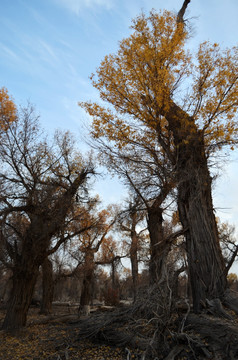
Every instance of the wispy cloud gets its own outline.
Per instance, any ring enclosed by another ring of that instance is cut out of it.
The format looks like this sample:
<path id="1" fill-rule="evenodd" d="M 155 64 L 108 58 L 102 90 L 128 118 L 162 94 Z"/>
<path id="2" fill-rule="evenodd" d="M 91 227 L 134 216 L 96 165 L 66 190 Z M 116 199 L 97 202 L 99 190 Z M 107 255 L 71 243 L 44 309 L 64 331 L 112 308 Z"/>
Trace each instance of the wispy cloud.
<path id="1" fill-rule="evenodd" d="M 33 19 L 41 26 L 47 26 L 49 25 L 46 20 L 46 18 L 40 14 L 40 12 L 36 10 L 36 9 L 29 5 L 30 4 L 25 2 L 22 4 L 30 14 Z"/>
<path id="2" fill-rule="evenodd" d="M 113 7 L 113 1 L 111 0 L 54 0 L 56 4 L 58 4 L 64 7 L 77 15 L 79 15 L 82 10 L 86 8 L 88 8 L 92 9 L 96 7 L 102 7 L 109 10 L 110 9 Z"/>
<path id="3" fill-rule="evenodd" d="M 15 60 L 18 60 L 18 56 L 16 55 L 14 51 L 13 51 L 8 47 L 5 45 L 1 43 L 0 44 L 0 51 L 6 56 L 11 58 Z"/>
<path id="4" fill-rule="evenodd" d="M 48 58 L 50 57 L 53 60 L 58 60 L 58 58 L 53 49 L 52 46 L 51 46 L 47 43 L 41 39 L 39 41 L 40 48 L 42 53 Z"/>

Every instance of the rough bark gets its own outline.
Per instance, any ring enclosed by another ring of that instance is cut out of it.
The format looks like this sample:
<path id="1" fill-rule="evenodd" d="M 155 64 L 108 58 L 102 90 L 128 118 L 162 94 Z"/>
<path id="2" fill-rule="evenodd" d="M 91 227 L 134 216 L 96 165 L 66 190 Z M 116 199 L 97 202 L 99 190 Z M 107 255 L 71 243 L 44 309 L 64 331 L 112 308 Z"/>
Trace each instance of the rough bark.
<path id="1" fill-rule="evenodd" d="M 3 324 L 3 329 L 6 330 L 18 329 L 26 325 L 27 314 L 32 298 L 39 271 L 39 268 L 46 256 L 46 250 L 50 239 L 42 238 L 37 241 L 30 226 L 25 237 L 22 241 L 21 255 L 16 254 L 15 263 L 12 269 L 13 274 L 12 277 L 12 287 L 8 303 L 7 312 Z M 38 225 L 41 227 L 42 224 Z"/>
<path id="2" fill-rule="evenodd" d="M 43 314 L 47 315 L 51 313 L 52 311 L 52 305 L 54 289 L 53 272 L 53 266 L 51 261 L 47 258 L 43 261 L 42 268 L 42 292 L 43 290 L 42 297 L 40 313 Z"/>
<path id="3" fill-rule="evenodd" d="M 192 141 L 187 144 L 181 145 L 178 154 L 178 202 L 180 218 L 184 228 L 189 229 L 185 232 L 188 260 L 189 274 L 193 299 L 194 311 L 199 312 L 206 299 L 218 298 L 222 298 L 226 287 L 225 266 L 220 247 L 216 222 L 213 209 L 213 205 L 211 191 L 211 178 L 207 164 L 202 136 L 197 132 Z"/>
<path id="4" fill-rule="evenodd" d="M 225 264 L 222 255 L 219 243 L 218 232 L 213 207 L 211 186 L 212 182 L 208 167 L 207 159 L 205 151 L 204 136 L 203 132 L 198 130 L 194 118 L 190 116 L 178 106 L 174 102 L 170 101 L 169 109 L 164 114 L 168 122 L 170 130 L 173 134 L 177 161 L 176 166 L 176 172 L 178 188 L 178 205 L 181 222 L 185 230 L 186 245 L 187 249 L 189 275 L 195 312 L 200 312 L 203 304 L 205 304 L 206 299 L 221 298 L 224 294 L 226 287 Z"/>
<path id="5" fill-rule="evenodd" d="M 13 268 L 12 287 L 10 297 L 8 302 L 7 311 L 3 324 L 2 329 L 7 330 L 16 330 L 26 325 L 27 315 L 28 311 L 32 298 L 34 290 L 35 285 L 37 280 L 39 266 L 32 264 L 31 268 L 28 264 L 24 264 L 21 268 L 17 267 Z"/>

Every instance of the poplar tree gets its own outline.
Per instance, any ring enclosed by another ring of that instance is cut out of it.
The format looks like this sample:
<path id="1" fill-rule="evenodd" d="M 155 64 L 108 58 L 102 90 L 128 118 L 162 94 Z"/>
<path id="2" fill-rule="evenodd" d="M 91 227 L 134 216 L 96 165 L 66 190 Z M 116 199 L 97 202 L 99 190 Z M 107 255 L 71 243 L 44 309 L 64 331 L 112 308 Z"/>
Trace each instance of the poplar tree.
<path id="1" fill-rule="evenodd" d="M 143 13 L 132 21 L 132 34 L 120 42 L 118 51 L 114 54 L 107 55 L 91 78 L 93 86 L 98 90 L 101 99 L 100 103 L 85 102 L 80 104 L 92 117 L 92 137 L 105 143 L 119 153 L 127 148 L 138 149 L 141 144 L 141 157 L 143 157 L 143 149 L 147 144 L 160 153 L 163 160 L 170 162 L 174 172 L 177 191 L 177 200 L 180 219 L 185 232 L 190 281 L 195 312 L 199 312 L 206 299 L 222 298 L 226 289 L 225 263 L 220 250 L 217 226 L 214 214 L 212 195 L 212 179 L 209 169 L 208 159 L 226 145 L 232 149 L 236 145 L 238 129 L 236 121 L 238 102 L 238 47 L 223 49 L 216 43 L 212 44 L 208 41 L 201 43 L 195 53 L 191 54 L 188 47 L 190 32 L 185 20 L 184 15 L 190 0 L 185 0 L 178 14 L 167 11 L 159 12 L 153 11 L 147 16 Z"/>

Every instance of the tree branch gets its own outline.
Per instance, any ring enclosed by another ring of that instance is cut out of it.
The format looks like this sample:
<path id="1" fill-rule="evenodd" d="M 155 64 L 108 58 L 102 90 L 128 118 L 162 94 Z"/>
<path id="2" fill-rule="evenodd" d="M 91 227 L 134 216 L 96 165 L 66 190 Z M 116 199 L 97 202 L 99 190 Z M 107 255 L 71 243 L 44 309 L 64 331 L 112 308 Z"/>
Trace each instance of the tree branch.
<path id="1" fill-rule="evenodd" d="M 236 245 L 236 247 L 227 265 L 225 269 L 225 274 L 227 275 L 232 265 L 235 260 L 236 257 L 238 253 L 238 245 Z"/>
<path id="2" fill-rule="evenodd" d="M 181 8 L 178 13 L 177 18 L 177 23 L 184 23 L 184 15 L 188 5 L 189 4 L 191 0 L 184 0 L 183 6 Z"/>

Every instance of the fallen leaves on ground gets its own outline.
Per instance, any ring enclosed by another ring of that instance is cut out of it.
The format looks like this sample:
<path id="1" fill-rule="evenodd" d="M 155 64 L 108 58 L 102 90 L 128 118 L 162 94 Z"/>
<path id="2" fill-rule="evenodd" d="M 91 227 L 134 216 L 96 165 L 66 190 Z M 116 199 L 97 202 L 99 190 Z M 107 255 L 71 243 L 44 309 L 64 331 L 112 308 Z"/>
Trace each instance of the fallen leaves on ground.
<path id="1" fill-rule="evenodd" d="M 93 343 L 80 339 L 78 333 L 79 333 L 77 323 L 72 323 L 63 321 L 51 321 L 41 324 L 34 325 L 35 321 L 40 319 L 44 322 L 43 317 L 37 314 L 37 310 L 33 311 L 28 318 L 28 324 L 32 324 L 15 334 L 8 334 L 0 330 L 0 360 L 39 360 L 43 359 L 52 360 L 106 360 L 124 360 L 126 357 L 126 350 Z M 3 313 L 1 313 L 0 322 L 3 318 Z"/>

